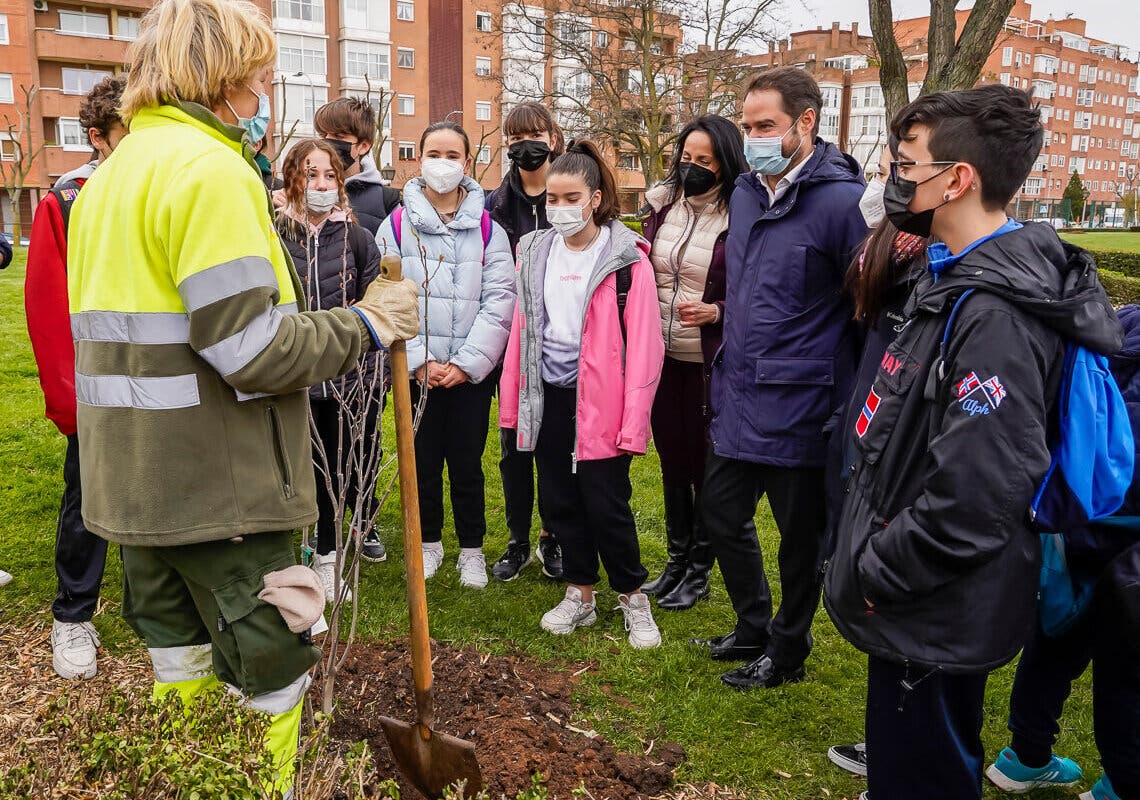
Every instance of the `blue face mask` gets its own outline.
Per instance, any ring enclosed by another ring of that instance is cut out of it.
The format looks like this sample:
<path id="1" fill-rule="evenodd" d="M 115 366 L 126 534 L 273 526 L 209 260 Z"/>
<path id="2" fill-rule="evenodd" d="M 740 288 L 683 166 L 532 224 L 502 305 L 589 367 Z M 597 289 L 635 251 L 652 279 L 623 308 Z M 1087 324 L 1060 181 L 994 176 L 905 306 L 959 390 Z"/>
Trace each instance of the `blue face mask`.
<path id="1" fill-rule="evenodd" d="M 752 169 L 764 175 L 776 175 L 786 170 L 792 157 L 782 155 L 782 146 L 784 138 L 794 129 L 795 123 L 780 137 L 746 137 L 744 141 L 744 152 L 746 160 Z"/>
<path id="2" fill-rule="evenodd" d="M 243 118 L 233 109 L 228 100 L 224 101 L 237 120 L 237 124 L 248 132 L 251 142 L 255 143 L 264 138 L 267 132 L 270 120 L 270 99 L 268 94 L 255 92 L 250 88 L 251 93 L 255 94 L 259 101 L 257 113 L 252 118 Z"/>

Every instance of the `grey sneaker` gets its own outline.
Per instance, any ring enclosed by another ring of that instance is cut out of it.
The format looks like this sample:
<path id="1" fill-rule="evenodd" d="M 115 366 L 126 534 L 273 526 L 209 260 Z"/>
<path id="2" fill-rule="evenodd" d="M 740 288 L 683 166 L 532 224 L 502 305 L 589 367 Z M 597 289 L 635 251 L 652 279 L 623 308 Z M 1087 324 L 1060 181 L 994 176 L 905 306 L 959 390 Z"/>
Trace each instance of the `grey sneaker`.
<path id="1" fill-rule="evenodd" d="M 661 637 L 660 632 L 653 618 L 648 596 L 643 593 L 627 595 L 621 595 L 618 608 L 623 612 L 625 627 L 629 634 L 628 639 L 631 646 L 637 649 L 647 649 L 656 647 L 661 644 Z"/>
<path id="2" fill-rule="evenodd" d="M 563 600 L 541 618 L 540 627 L 552 633 L 562 635 L 569 634 L 580 627 L 592 626 L 598 620 L 594 602 L 587 603 L 583 601 L 581 591 L 573 586 L 568 586 Z"/>
<path id="3" fill-rule="evenodd" d="M 867 773 L 867 759 L 865 743 L 860 742 L 852 745 L 842 745 L 832 746 L 827 753 L 828 757 L 835 765 L 852 773 L 866 777 Z"/>
<path id="4" fill-rule="evenodd" d="M 71 623 L 55 620 L 53 624 L 51 635 L 54 671 L 63 679 L 89 679 L 97 674 L 97 652 L 100 642 L 96 631 L 91 622 Z"/>
<path id="5" fill-rule="evenodd" d="M 0 586 L 3 586 L 11 582 L 13 576 L 5 571 L 0 570 Z"/>
<path id="6" fill-rule="evenodd" d="M 312 567 L 317 573 L 320 578 L 325 593 L 326 603 L 333 603 L 335 599 L 336 555 L 335 551 L 325 555 L 315 554 Z M 341 589 L 345 596 L 345 602 L 352 602 L 353 598 L 351 590 L 342 579 Z"/>
<path id="7" fill-rule="evenodd" d="M 481 589 L 486 587 L 488 583 L 488 577 L 485 556 L 481 550 L 473 550 L 469 551 L 461 551 L 456 566 L 460 574 L 460 584 L 469 588 Z"/>
<path id="8" fill-rule="evenodd" d="M 444 552 L 442 542 L 422 543 L 422 554 L 425 579 L 429 579 L 435 576 L 443 562 L 444 558 Z"/>

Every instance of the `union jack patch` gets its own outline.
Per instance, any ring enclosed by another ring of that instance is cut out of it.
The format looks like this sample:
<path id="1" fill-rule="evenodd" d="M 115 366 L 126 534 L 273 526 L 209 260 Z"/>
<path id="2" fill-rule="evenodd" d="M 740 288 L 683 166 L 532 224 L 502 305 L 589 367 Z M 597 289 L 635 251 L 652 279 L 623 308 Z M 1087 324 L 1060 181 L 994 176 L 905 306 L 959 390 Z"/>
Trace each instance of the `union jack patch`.
<path id="1" fill-rule="evenodd" d="M 978 415 L 987 415 L 998 409 L 1008 393 L 998 376 L 993 376 L 984 381 L 980 380 L 975 372 L 971 371 L 956 387 L 956 400 L 967 414 L 972 417 Z"/>

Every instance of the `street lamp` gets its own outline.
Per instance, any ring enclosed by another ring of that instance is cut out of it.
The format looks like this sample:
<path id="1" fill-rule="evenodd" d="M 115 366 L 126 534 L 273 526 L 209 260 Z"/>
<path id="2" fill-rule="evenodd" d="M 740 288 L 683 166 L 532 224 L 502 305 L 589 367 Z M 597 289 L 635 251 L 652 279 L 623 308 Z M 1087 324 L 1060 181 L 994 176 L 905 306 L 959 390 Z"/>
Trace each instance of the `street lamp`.
<path id="1" fill-rule="evenodd" d="M 316 110 L 315 97 L 315 85 L 312 76 L 302 71 L 298 71 L 291 76 L 299 78 L 303 77 L 308 80 L 309 88 L 309 99 L 314 115 Z M 310 121 L 310 125 L 312 125 L 312 121 Z M 305 116 L 302 113 L 302 118 Z"/>
<path id="2" fill-rule="evenodd" d="M 460 115 L 464 114 L 462 110 L 453 110 L 444 116 L 443 121 L 448 121 L 452 115 L 456 115 L 456 114 Z"/>

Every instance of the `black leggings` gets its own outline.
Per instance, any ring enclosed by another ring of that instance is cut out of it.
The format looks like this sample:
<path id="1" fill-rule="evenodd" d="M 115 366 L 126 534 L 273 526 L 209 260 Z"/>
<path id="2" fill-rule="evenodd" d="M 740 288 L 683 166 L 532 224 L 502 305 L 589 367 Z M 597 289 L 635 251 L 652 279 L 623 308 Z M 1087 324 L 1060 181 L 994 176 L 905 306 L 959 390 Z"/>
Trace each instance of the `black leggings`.
<path id="1" fill-rule="evenodd" d="M 638 590 L 649 574 L 641 563 L 636 528 L 630 505 L 632 489 L 629 476 L 631 457 L 627 455 L 598 460 L 578 461 L 574 473 L 571 455 L 575 445 L 575 390 L 544 383 L 544 412 L 535 452 L 540 496 L 543 500 L 544 520 L 561 545 L 564 580 L 573 585 L 594 586 L 599 580 L 598 564 L 599 556 L 614 590 L 623 594 Z"/>

